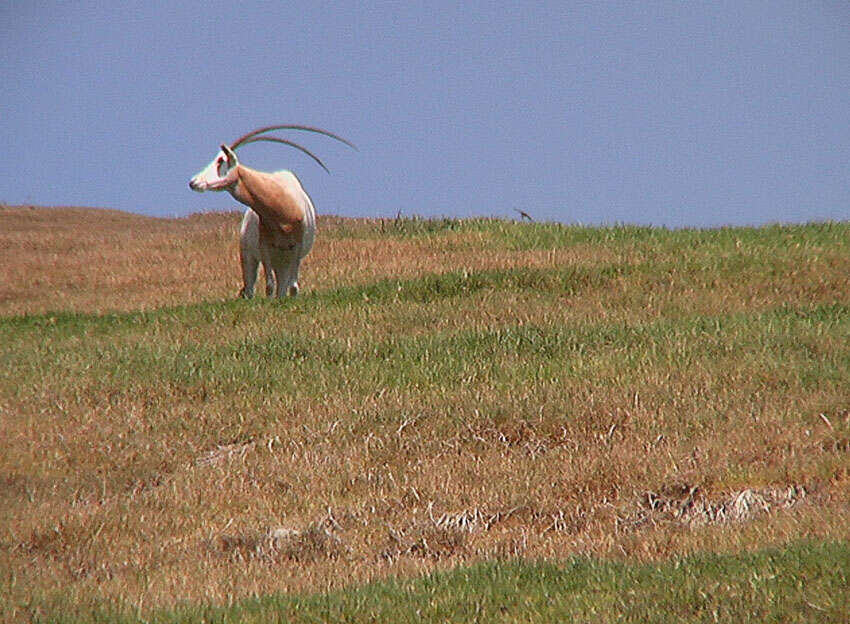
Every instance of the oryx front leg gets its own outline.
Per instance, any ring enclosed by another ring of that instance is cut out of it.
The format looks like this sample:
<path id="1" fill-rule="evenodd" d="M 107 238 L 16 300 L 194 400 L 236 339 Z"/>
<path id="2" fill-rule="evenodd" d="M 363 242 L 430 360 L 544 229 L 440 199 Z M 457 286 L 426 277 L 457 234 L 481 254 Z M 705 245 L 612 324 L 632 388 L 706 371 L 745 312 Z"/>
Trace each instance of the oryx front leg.
<path id="1" fill-rule="evenodd" d="M 240 291 L 239 296 L 243 298 L 250 299 L 254 296 L 254 290 L 258 274 L 258 270 L 260 263 L 262 263 L 265 279 L 265 293 L 267 297 L 273 297 L 276 291 L 274 272 L 269 259 L 261 256 L 259 258 L 240 252 L 243 276 L 243 287 Z"/>
<path id="2" fill-rule="evenodd" d="M 275 287 L 276 278 L 273 263 L 273 254 L 267 243 L 261 239 L 260 244 L 259 255 L 264 271 L 266 287 L 265 293 L 268 298 L 274 297 L 276 288 Z"/>
<path id="3" fill-rule="evenodd" d="M 273 297 L 275 292 L 276 287 L 274 273 L 270 263 L 268 261 L 264 261 L 263 263 L 266 286 L 265 293 L 268 298 Z"/>
<path id="4" fill-rule="evenodd" d="M 289 271 L 287 278 L 287 294 L 294 297 L 298 294 L 299 290 L 298 278 L 299 274 L 301 259 L 300 249 L 297 249 L 290 264 Z"/>
<path id="5" fill-rule="evenodd" d="M 294 248 L 282 250 L 278 249 L 273 250 L 271 262 L 273 269 L 276 283 L 275 296 L 281 298 L 291 293 L 293 278 L 293 265 L 298 262 L 296 253 Z"/>

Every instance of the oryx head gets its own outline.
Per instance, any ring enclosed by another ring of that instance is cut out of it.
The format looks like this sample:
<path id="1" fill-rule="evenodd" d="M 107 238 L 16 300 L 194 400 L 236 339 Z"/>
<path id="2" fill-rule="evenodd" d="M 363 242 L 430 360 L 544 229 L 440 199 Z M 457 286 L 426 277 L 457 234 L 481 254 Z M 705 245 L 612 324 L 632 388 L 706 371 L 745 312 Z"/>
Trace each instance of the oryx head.
<path id="1" fill-rule="evenodd" d="M 188 182 L 191 189 L 200 192 L 209 190 L 216 191 L 225 190 L 236 182 L 235 169 L 239 162 L 234 150 L 223 143 L 218 153 L 211 163 Z"/>
<path id="2" fill-rule="evenodd" d="M 269 131 L 285 129 L 308 131 L 325 135 L 344 143 L 355 149 L 353 144 L 339 136 L 319 128 L 297 125 L 275 125 L 257 129 L 244 135 L 229 145 L 222 144 L 215 158 L 206 167 L 188 182 L 191 189 L 200 192 L 208 190 L 217 191 L 225 190 L 231 187 L 237 180 L 236 169 L 239 163 L 235 152 L 240 146 L 259 141 L 266 141 L 279 143 L 291 146 L 305 153 L 315 160 L 324 170 L 329 171 L 322 161 L 310 151 L 294 142 L 282 138 L 264 135 Z"/>

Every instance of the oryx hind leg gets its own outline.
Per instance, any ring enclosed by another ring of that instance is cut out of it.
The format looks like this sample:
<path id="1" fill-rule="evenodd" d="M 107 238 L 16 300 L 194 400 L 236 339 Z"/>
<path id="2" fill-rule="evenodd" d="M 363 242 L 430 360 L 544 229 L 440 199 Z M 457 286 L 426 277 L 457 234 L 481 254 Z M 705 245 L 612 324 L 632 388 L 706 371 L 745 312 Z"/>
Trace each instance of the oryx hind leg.
<path id="1" fill-rule="evenodd" d="M 243 283 L 239 296 L 248 299 L 253 297 L 260 259 L 259 246 L 259 237 L 257 229 L 256 215 L 250 215 L 246 212 L 242 224 L 240 235 L 240 245 L 239 249 Z"/>
<path id="2" fill-rule="evenodd" d="M 243 280 L 243 286 L 239 293 L 240 297 L 248 299 L 252 298 L 254 294 L 254 289 L 257 277 L 259 263 L 259 259 L 240 251 L 240 256 Z"/>

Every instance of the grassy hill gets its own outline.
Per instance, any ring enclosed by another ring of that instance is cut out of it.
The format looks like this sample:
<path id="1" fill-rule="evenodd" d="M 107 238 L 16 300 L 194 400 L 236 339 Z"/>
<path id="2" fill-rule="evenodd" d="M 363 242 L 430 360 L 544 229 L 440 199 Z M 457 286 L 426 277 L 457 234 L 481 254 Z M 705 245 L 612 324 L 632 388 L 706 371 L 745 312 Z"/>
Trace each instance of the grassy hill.
<path id="1" fill-rule="evenodd" d="M 850 224 L 675 231 L 633 227 L 584 228 L 485 220 L 320 220 L 319 239 L 302 270 L 303 297 L 282 301 L 238 301 L 237 213 L 164 220 L 96 210 L 1 208 L 0 213 L 0 574 L 0 617 L 109 621 L 118 615 L 162 621 L 256 619 L 391 619 L 390 605 L 407 618 L 532 621 L 563 618 L 706 620 L 828 621 L 846 613 L 850 486 Z"/>

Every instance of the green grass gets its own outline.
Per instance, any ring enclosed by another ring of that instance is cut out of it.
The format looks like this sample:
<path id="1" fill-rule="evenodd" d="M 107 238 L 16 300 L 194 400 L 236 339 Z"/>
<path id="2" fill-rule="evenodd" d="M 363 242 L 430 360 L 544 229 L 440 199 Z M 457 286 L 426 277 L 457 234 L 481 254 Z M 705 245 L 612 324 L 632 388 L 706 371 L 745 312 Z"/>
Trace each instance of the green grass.
<path id="1" fill-rule="evenodd" d="M 468 383 L 471 371 L 479 382 L 508 389 L 529 379 L 559 381 L 589 379 L 597 384 L 630 384 L 651 370 L 715 369 L 728 362 L 728 371 L 747 366 L 750 377 L 775 376 L 784 384 L 801 384 L 804 388 L 845 381 L 850 361 L 850 306 L 835 303 L 805 308 L 781 307 L 763 312 L 718 316 L 697 315 L 636 324 L 614 323 L 545 324 L 498 324 L 491 327 L 401 335 L 362 335 L 323 339 L 289 331 L 275 331 L 258 338 L 240 334 L 237 323 L 247 304 L 237 302 L 157 312 L 101 316 L 79 314 L 0 320 L 0 337 L 7 336 L 0 354 L 4 377 L 21 397 L 47 384 L 87 378 L 99 385 L 169 384 L 181 388 L 202 382 L 213 395 L 253 389 L 283 394 L 306 393 L 314 397 L 346 386 L 367 394 L 380 387 L 429 387 L 433 392 Z M 346 302 L 363 310 L 375 305 L 376 292 L 440 292 L 440 283 L 455 296 L 476 291 L 457 287 L 456 274 L 405 281 L 402 288 L 379 286 L 346 289 Z M 210 345 L 188 337 L 178 343 L 160 340 L 159 335 L 206 322 L 234 328 L 235 338 Z M 294 317 L 309 308 L 339 301 L 338 290 L 290 303 L 261 303 L 267 311 Z M 479 287 L 494 290 L 501 287 L 535 293 L 542 285 L 538 279 L 515 279 L 517 272 L 511 271 Z M 49 378 L 48 370 L 65 370 L 64 380 Z M 133 329 L 140 334 L 138 340 L 124 340 L 120 337 Z M 551 291 L 556 292 L 560 277 L 556 273 Z M 406 301 L 423 302 L 418 295 Z"/>
<path id="2" fill-rule="evenodd" d="M 826 222 L 797 225 L 778 224 L 759 227 L 725 227 L 710 229 L 677 229 L 619 224 L 599 227 L 588 227 L 549 222 L 529 223 L 487 218 L 457 219 L 450 218 L 430 219 L 415 217 L 404 217 L 397 219 L 372 220 L 367 226 L 362 222 L 354 222 L 335 228 L 330 235 L 336 238 L 383 238 L 392 237 L 404 239 L 428 238 L 449 240 L 456 234 L 472 233 L 487 236 L 491 244 L 513 250 L 545 249 L 562 248 L 585 243 L 595 244 L 638 245 L 671 247 L 678 246 L 734 249 L 746 245 L 754 245 L 760 248 L 784 247 L 796 245 L 811 246 L 842 244 L 850 226 L 845 222 Z"/>
<path id="3" fill-rule="evenodd" d="M 845 622 L 850 609 L 850 545 L 844 543 L 803 541 L 779 549 L 773 548 L 742 555 L 699 554 L 658 564 L 633 564 L 577 558 L 561 562 L 490 562 L 407 580 L 391 580 L 327 594 L 270 596 L 242 601 L 229 607 L 191 605 L 150 613 L 143 618 L 96 610 L 82 618 L 54 614 L 33 620 L 58 623 L 87 622 L 147 622 L 151 624 L 267 622 L 392 622 L 397 624 L 427 622 L 594 622 L 682 622 L 775 623 Z"/>

